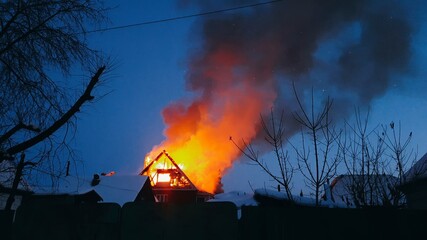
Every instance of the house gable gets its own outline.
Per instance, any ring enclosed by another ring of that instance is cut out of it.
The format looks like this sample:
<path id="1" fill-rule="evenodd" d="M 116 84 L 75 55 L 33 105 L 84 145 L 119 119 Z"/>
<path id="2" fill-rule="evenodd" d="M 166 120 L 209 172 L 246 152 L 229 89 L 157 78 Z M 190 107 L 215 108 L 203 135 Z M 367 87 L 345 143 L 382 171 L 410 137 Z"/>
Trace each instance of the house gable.
<path id="1" fill-rule="evenodd" d="M 158 202 L 188 203 L 197 203 L 204 202 L 214 197 L 212 194 L 198 190 L 181 168 L 167 152 L 164 149 L 156 158 L 149 162 L 145 162 L 145 167 L 140 173 L 140 175 L 144 175 L 149 177 L 153 192 Z"/>

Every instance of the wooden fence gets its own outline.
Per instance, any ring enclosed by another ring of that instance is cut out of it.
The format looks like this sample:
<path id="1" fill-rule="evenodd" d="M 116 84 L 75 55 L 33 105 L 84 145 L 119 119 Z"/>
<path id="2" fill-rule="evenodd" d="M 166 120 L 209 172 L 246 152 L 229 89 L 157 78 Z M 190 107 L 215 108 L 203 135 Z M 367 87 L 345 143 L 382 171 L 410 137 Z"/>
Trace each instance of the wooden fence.
<path id="1" fill-rule="evenodd" d="M 91 204 L 86 205 L 37 203 L 24 205 L 18 208 L 14 216 L 12 212 L 0 211 L 0 239 L 11 239 L 15 240 L 38 239 L 54 240 L 81 239 L 125 240 L 142 239 L 171 239 L 175 240 L 186 239 L 243 239 L 359 239 L 424 239 L 427 234 L 427 210 L 370 209 L 339 209 L 284 207 L 241 207 L 241 218 L 237 220 L 237 208 L 231 203 L 209 203 L 193 205 L 156 204 L 138 203 L 128 203 L 121 207 L 116 204 L 109 203 Z"/>

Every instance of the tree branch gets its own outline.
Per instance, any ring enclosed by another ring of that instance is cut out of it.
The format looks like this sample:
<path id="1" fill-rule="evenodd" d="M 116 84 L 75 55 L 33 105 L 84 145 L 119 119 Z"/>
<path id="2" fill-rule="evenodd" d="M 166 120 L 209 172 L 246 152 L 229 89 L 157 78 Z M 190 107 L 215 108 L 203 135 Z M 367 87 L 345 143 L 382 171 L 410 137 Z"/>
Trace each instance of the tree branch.
<path id="1" fill-rule="evenodd" d="M 48 128 L 39 134 L 28 140 L 16 145 L 11 147 L 6 151 L 9 155 L 13 155 L 20 152 L 25 150 L 39 143 L 44 140 L 50 136 L 65 124 L 74 114 L 78 112 L 80 108 L 85 102 L 93 99 L 93 96 L 90 95 L 93 89 L 98 82 L 100 77 L 104 71 L 106 67 L 102 65 L 97 71 L 92 78 L 83 94 L 80 97 L 68 111 L 59 119 L 55 122 Z"/>
<path id="2" fill-rule="evenodd" d="M 7 140 L 13 135 L 17 132 L 22 129 L 26 129 L 30 131 L 39 132 L 40 132 L 40 129 L 32 125 L 27 125 L 21 122 L 19 123 L 4 134 L 5 135 L 0 136 L 0 144 Z"/>

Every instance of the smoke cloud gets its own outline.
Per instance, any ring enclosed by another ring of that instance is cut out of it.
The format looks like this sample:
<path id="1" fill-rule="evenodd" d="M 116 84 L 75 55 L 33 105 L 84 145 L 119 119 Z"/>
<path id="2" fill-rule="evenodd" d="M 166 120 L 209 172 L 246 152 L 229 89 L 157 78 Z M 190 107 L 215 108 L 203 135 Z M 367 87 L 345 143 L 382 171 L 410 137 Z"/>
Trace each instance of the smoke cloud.
<path id="1" fill-rule="evenodd" d="M 163 113 L 166 125 L 165 134 L 167 138 L 162 144 L 154 148 L 151 154 L 155 155 L 163 148 L 181 155 L 176 161 L 186 159 L 185 166 L 196 166 L 187 173 L 199 188 L 212 192 L 218 179 L 232 164 L 239 155 L 239 151 L 227 140 L 230 135 L 250 141 L 256 138 L 259 128 L 259 115 L 268 113 L 272 107 L 283 109 L 289 121 L 288 127 L 290 136 L 296 131 L 296 127 L 290 119 L 297 107 L 291 87 L 293 81 L 303 97 L 314 88 L 317 96 L 331 96 L 334 100 L 334 109 L 335 117 L 344 117 L 351 112 L 354 106 L 363 106 L 368 104 L 375 98 L 385 93 L 393 81 L 392 75 L 406 73 L 409 64 L 410 54 L 410 38 L 412 29 L 398 3 L 390 1 L 386 4 L 360 0 L 341 1 L 337 0 L 287 0 L 205 17 L 198 21 L 195 35 L 202 43 L 194 49 L 188 62 L 187 88 L 198 95 L 192 102 L 178 102 L 166 107 Z M 184 4 L 197 4 L 203 10 L 221 9 L 230 4 L 230 1 L 197 1 L 185 1 Z M 247 3 L 247 1 L 235 1 L 237 5 Z"/>
<path id="2" fill-rule="evenodd" d="M 410 44 L 412 29 L 398 2 L 364 1 L 354 0 L 350 1 L 328 0 L 324 1 L 308 0 L 289 0 L 255 7 L 237 12 L 216 15 L 201 21 L 200 26 L 203 44 L 193 55 L 190 61 L 191 70 L 188 75 L 188 82 L 190 90 L 203 89 L 209 92 L 216 83 L 202 76 L 203 69 L 215 67 L 213 63 L 202 61 L 220 49 L 228 50 L 246 60 L 239 65 L 234 65 L 234 68 L 246 71 L 251 77 L 245 81 L 273 82 L 288 89 L 275 90 L 278 97 L 276 104 L 292 112 L 296 106 L 293 93 L 289 91 L 291 81 L 296 83 L 297 88 L 303 91 L 309 91 L 313 88 L 324 92 L 336 100 L 334 108 L 339 112 L 348 113 L 348 109 L 369 104 L 374 98 L 383 95 L 393 82 L 392 75 L 406 73 L 410 58 Z M 204 10 L 219 9 L 231 1 L 198 1 L 197 4 Z M 236 6 L 252 3 L 254 1 L 233 1 Z M 330 48 L 321 53 L 323 45 Z"/>

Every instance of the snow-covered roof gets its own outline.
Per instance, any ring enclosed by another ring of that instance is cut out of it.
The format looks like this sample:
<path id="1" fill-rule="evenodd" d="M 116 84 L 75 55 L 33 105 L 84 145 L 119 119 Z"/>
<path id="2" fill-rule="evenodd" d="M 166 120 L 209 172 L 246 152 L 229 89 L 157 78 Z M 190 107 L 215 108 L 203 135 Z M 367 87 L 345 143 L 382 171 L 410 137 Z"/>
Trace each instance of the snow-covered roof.
<path id="1" fill-rule="evenodd" d="M 267 189 L 265 188 L 255 189 L 255 195 L 258 195 L 271 198 L 278 200 L 289 201 L 291 201 L 285 192 L 278 192 L 277 190 Z M 313 198 L 295 195 L 292 195 L 292 202 L 298 205 L 303 206 L 316 206 L 316 200 Z M 333 208 L 334 207 L 345 207 L 344 205 L 337 203 L 332 202 L 333 201 L 327 200 L 322 200 L 319 202 L 320 206 Z"/>
<path id="2" fill-rule="evenodd" d="M 234 203 L 239 209 L 242 206 L 257 206 L 258 202 L 253 198 L 253 194 L 239 191 L 234 191 L 226 193 L 216 194 L 213 199 L 208 200 L 208 202 L 230 202 Z"/>
<path id="3" fill-rule="evenodd" d="M 426 178 L 427 176 L 427 153 L 419 159 L 405 174 L 406 181 L 410 181 L 422 178 Z"/>
<path id="4" fill-rule="evenodd" d="M 100 181 L 96 186 L 91 186 L 92 178 L 80 178 L 73 176 L 64 177 L 59 181 L 58 188 L 52 190 L 51 188 L 39 188 L 36 190 L 36 194 L 67 194 L 74 195 L 87 193 L 93 190 L 100 195 L 104 202 L 108 202 L 117 203 L 122 206 L 127 202 L 133 202 L 149 177 L 145 176 L 137 175 L 114 175 L 112 176 L 100 176 Z"/>
<path id="5" fill-rule="evenodd" d="M 343 204 L 349 207 L 355 207 L 355 200 L 362 201 L 362 199 L 355 199 L 357 193 L 361 191 L 365 193 L 365 200 L 370 203 L 374 205 L 382 205 L 384 199 L 391 199 L 395 196 L 392 196 L 391 190 L 399 183 L 398 178 L 391 175 L 385 175 L 381 174 L 377 175 L 340 175 L 334 179 L 331 185 L 331 192 L 334 202 L 338 204 Z"/>
<path id="6" fill-rule="evenodd" d="M 255 197 L 256 195 L 259 196 L 270 198 L 281 201 L 291 201 L 287 196 L 285 192 L 279 192 L 275 190 L 263 188 L 255 189 L 254 194 L 247 193 L 236 191 L 225 193 L 215 195 L 214 199 L 209 200 L 208 202 L 231 202 L 235 204 L 239 208 L 242 206 L 258 206 L 259 204 Z M 316 202 L 313 198 L 297 196 L 298 195 L 292 195 L 293 201 L 291 202 L 301 206 L 315 206 Z M 341 204 L 334 203 L 329 200 L 320 200 L 320 205 L 324 207 L 346 207 L 345 205 Z"/>

